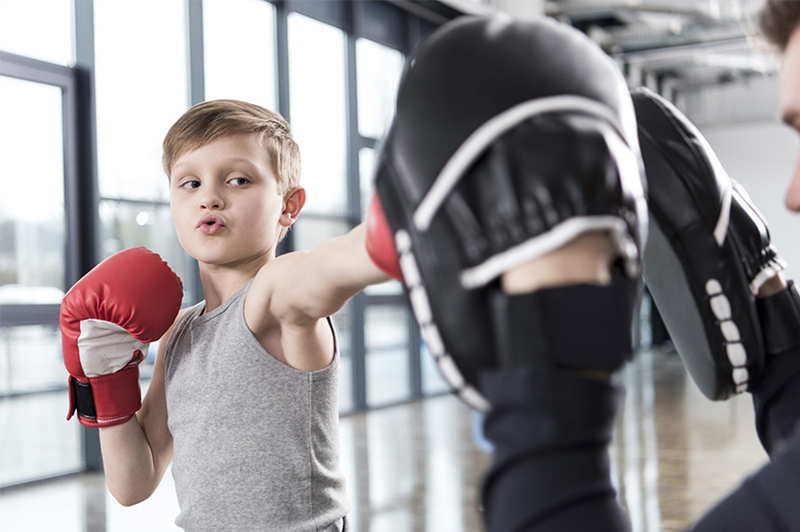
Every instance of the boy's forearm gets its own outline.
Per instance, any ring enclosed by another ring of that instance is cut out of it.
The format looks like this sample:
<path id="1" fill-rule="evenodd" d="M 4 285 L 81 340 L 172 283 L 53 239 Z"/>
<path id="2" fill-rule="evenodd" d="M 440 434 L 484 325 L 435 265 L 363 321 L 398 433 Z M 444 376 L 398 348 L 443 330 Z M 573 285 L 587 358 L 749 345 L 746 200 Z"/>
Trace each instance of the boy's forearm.
<path id="1" fill-rule="evenodd" d="M 342 286 L 352 286 L 356 291 L 360 291 L 370 285 L 381 283 L 391 280 L 390 276 L 380 269 L 368 255 L 366 243 L 367 233 L 366 224 L 362 223 L 354 228 L 348 233 L 341 237 L 341 244 L 335 252 L 340 266 L 338 273 L 341 277 Z"/>
<path id="2" fill-rule="evenodd" d="M 343 236 L 328 240 L 308 254 L 304 262 L 306 267 L 295 273 L 303 277 L 297 281 L 315 292 L 312 298 L 319 306 L 312 312 L 322 317 L 335 313 L 353 296 L 368 286 L 388 281 L 392 278 L 378 268 L 369 256 L 366 249 L 366 226 L 362 223 Z"/>
<path id="3" fill-rule="evenodd" d="M 362 223 L 344 235 L 327 240 L 308 254 L 306 265 L 328 285 L 333 289 L 343 291 L 353 295 L 370 285 L 384 282 L 392 279 L 377 267 L 367 253 L 366 244 L 366 226 Z"/>
<path id="4" fill-rule="evenodd" d="M 136 416 L 124 424 L 99 429 L 99 433 L 106 479 L 110 492 L 124 507 L 136 504 L 148 498 L 155 490 L 163 474 L 154 459 L 154 455 L 147 438 Z"/>

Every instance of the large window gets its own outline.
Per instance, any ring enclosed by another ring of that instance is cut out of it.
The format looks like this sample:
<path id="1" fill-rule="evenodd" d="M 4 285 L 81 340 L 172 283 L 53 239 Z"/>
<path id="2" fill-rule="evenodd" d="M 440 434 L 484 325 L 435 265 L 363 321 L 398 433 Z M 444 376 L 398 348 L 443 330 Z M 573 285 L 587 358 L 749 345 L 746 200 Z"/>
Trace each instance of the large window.
<path id="1" fill-rule="evenodd" d="M 307 190 L 307 199 L 303 214 L 298 223 L 298 230 L 310 215 L 332 215 L 343 217 L 347 212 L 347 187 L 346 170 L 347 142 L 345 78 L 346 74 L 345 33 L 339 29 L 296 13 L 290 13 L 288 19 L 291 111 L 289 117 L 295 138 L 301 148 L 303 183 Z"/>
<path id="2" fill-rule="evenodd" d="M 203 32 L 205 99 L 237 99 L 260 105 L 270 109 L 276 109 L 277 81 L 275 74 L 275 10 L 272 4 L 261 0 L 203 0 Z"/>
<path id="3" fill-rule="evenodd" d="M 65 287 L 65 237 L 66 225 L 64 201 L 64 156 L 62 91 L 60 87 L 0 76 L 0 182 L 0 302 L 20 304 L 52 303 L 59 304 Z"/>
<path id="4" fill-rule="evenodd" d="M 100 195 L 101 253 L 106 256 L 133 246 L 143 245 L 162 255 L 184 281 L 189 302 L 193 300 L 191 273 L 172 226 L 168 204 L 168 181 L 161 167 L 161 143 L 170 126 L 187 109 L 189 104 L 186 35 L 186 6 L 184 0 L 160 0 L 156 2 L 143 2 L 136 0 L 96 0 L 94 4 L 96 90 L 98 145 L 98 175 Z"/>
<path id="5" fill-rule="evenodd" d="M 168 200 L 167 182 L 161 167 L 161 143 L 168 129 L 188 107 L 185 3 L 181 0 L 160 0 L 156 2 L 142 2 L 138 0 L 95 0 L 95 53 L 98 144 L 98 168 L 100 192 L 102 197 L 158 201 Z"/>
<path id="6" fill-rule="evenodd" d="M 398 51 L 365 38 L 358 38 L 356 44 L 358 107 L 358 126 L 359 134 L 365 137 L 377 139 L 383 137 L 387 130 L 393 117 L 397 90 L 404 63 L 403 55 Z"/>
<path id="7" fill-rule="evenodd" d="M 0 50 L 60 65 L 71 66 L 74 62 L 74 52 L 72 28 L 72 0 L 0 0 Z"/>
<path id="8" fill-rule="evenodd" d="M 385 305 L 368 305 L 365 312 L 367 402 L 371 407 L 402 401 L 410 396 L 410 359 L 408 354 L 412 352 L 409 331 L 409 323 L 410 315 L 403 306 Z"/>
<path id="9" fill-rule="evenodd" d="M 83 464 L 80 448 L 79 425 L 65 423 L 66 407 L 65 387 L 66 375 L 61 356 L 61 337 L 56 323 L 58 307 L 67 285 L 67 220 L 65 208 L 65 130 L 64 87 L 0 75 L 0 423 L 0 486 L 79 469 Z"/>

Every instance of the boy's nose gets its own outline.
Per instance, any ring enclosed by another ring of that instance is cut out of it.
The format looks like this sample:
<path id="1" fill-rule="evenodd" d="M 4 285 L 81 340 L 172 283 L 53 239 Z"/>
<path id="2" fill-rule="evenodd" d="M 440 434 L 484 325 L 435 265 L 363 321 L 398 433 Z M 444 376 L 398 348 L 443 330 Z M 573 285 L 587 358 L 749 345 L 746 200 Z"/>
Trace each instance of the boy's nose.
<path id="1" fill-rule="evenodd" d="M 221 194 L 213 188 L 209 187 L 205 192 L 201 198 L 200 206 L 205 209 L 214 210 L 218 210 L 223 208 L 225 204 Z"/>
<path id="2" fill-rule="evenodd" d="M 798 160 L 795 166 L 794 172 L 788 187 L 785 198 L 785 204 L 788 209 L 793 212 L 800 212 L 800 160 Z"/>

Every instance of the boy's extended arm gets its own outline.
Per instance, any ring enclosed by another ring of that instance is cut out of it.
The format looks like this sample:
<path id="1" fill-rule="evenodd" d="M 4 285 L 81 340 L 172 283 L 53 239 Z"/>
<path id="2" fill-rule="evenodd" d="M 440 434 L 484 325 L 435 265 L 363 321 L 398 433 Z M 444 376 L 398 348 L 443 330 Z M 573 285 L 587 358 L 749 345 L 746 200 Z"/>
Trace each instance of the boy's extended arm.
<path id="1" fill-rule="evenodd" d="M 173 440 L 167 424 L 167 413 L 164 380 L 164 353 L 166 344 L 172 330 L 171 328 L 159 342 L 158 351 L 150 386 L 137 415 L 124 424 L 100 428 L 99 432 L 107 484 L 112 495 L 124 506 L 136 504 L 148 498 L 158 486 L 172 457 L 173 451 Z"/>
<path id="2" fill-rule="evenodd" d="M 389 281 L 391 277 L 378 268 L 367 253 L 366 245 L 367 225 L 362 223 L 344 235 L 327 240 L 310 252 L 303 254 L 286 272 L 285 282 L 276 287 L 273 303 L 281 307 L 285 305 L 302 315 L 312 319 L 317 319 L 330 316 L 343 307 L 348 300 L 369 285 Z"/>

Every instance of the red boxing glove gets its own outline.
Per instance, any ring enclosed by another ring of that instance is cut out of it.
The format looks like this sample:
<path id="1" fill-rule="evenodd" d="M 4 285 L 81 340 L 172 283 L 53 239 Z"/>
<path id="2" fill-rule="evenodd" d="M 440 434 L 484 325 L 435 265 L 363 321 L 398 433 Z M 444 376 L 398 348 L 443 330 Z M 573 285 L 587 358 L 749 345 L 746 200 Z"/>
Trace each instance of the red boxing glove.
<path id="1" fill-rule="evenodd" d="M 62 301 L 60 315 L 64 361 L 69 374 L 70 404 L 67 420 L 77 411 L 80 423 L 89 427 L 101 427 L 121 424 L 131 419 L 141 406 L 138 365 L 145 357 L 149 343 L 162 337 L 173 323 L 180 308 L 183 294 L 181 280 L 158 255 L 142 247 L 137 247 L 120 252 L 103 261 L 83 277 L 71 288 Z"/>
<path id="2" fill-rule="evenodd" d="M 366 219 L 367 225 L 367 231 L 366 246 L 368 254 L 375 264 L 384 272 L 398 280 L 403 281 L 403 275 L 400 268 L 399 261 L 392 234 L 377 194 L 374 194 L 370 202 Z"/>

